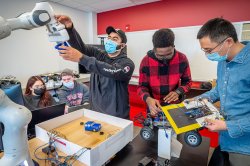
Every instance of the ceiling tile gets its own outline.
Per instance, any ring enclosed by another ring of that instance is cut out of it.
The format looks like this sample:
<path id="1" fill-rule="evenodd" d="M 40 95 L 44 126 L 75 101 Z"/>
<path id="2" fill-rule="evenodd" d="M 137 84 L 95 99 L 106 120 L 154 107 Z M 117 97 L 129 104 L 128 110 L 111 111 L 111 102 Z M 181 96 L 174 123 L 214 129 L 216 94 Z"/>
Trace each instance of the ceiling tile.
<path id="1" fill-rule="evenodd" d="M 100 0 L 71 0 L 77 2 L 80 4 L 87 5 L 92 4 L 98 2 L 100 2 Z M 103 1 L 104 0 L 102 0 L 102 1 Z"/>
<path id="2" fill-rule="evenodd" d="M 63 5 L 66 6 L 89 12 L 93 11 L 98 13 L 101 12 L 113 10 L 117 9 L 124 8 L 137 5 L 153 2 L 160 1 L 158 0 L 49 0 Z"/>
<path id="3" fill-rule="evenodd" d="M 127 4 L 120 6 L 122 5 L 113 5 L 111 6 L 103 7 L 100 9 L 98 9 L 97 13 L 101 13 L 102 12 L 114 10 L 128 7 L 134 6 L 134 4 L 130 3 L 131 4 Z"/>
<path id="4" fill-rule="evenodd" d="M 96 9 L 86 5 L 80 5 L 76 7 L 75 8 L 77 9 L 88 12 L 97 12 L 98 9 Z"/>
<path id="5" fill-rule="evenodd" d="M 50 0 L 48 1 L 55 2 L 59 2 L 63 0 Z"/>
<path id="6" fill-rule="evenodd" d="M 89 4 L 89 6 L 97 9 L 109 9 L 113 8 L 114 9 L 113 7 L 119 7 L 117 6 L 122 7 L 124 6 L 122 5 L 133 4 L 128 0 L 120 0 L 122 1 L 116 0 L 104 0 L 106 1 L 101 1 L 97 3 Z"/>
<path id="7" fill-rule="evenodd" d="M 57 2 L 63 5 L 75 8 L 75 7 L 79 6 L 79 3 L 71 0 L 63 0 L 59 2 Z"/>

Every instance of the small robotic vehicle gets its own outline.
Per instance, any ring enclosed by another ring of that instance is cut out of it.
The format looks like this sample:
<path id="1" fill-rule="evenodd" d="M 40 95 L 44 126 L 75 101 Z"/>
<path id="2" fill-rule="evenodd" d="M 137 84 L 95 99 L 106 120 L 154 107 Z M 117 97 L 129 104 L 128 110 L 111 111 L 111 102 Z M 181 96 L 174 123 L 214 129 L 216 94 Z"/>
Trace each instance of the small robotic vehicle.
<path id="1" fill-rule="evenodd" d="M 145 119 L 144 120 L 142 124 L 143 124 L 143 127 L 140 132 L 141 137 L 145 140 L 152 140 L 154 136 L 154 129 L 155 127 L 162 128 L 169 128 L 170 126 L 170 125 L 163 113 L 164 112 L 161 112 L 156 115 L 158 116 L 153 117 L 149 114 L 147 114 L 147 118 Z"/>
<path id="2" fill-rule="evenodd" d="M 101 128 L 101 124 L 100 123 L 96 123 L 93 121 L 89 121 L 87 122 L 86 122 L 84 126 L 85 126 L 85 131 L 92 131 L 96 132 L 100 131 Z"/>
<path id="3" fill-rule="evenodd" d="M 168 121 L 165 116 L 163 112 L 161 112 L 155 117 L 153 117 L 149 114 L 148 114 L 146 119 L 144 118 L 143 124 L 142 122 L 143 127 L 140 132 L 141 137 L 145 140 L 148 141 L 153 139 L 154 137 L 154 130 L 152 130 L 156 127 L 161 128 L 167 128 L 171 127 L 170 123 Z M 184 134 L 184 139 L 187 144 L 192 147 L 196 147 L 200 145 L 202 141 L 202 138 L 198 131 L 194 130 L 193 131 L 189 131 Z"/>

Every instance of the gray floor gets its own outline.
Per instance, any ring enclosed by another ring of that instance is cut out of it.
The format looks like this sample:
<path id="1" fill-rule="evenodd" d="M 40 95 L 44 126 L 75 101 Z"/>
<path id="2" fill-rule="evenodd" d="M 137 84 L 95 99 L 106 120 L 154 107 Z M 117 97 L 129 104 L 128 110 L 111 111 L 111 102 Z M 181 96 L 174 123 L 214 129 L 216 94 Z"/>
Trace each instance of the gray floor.
<path id="1" fill-rule="evenodd" d="M 135 138 L 140 132 L 141 128 L 139 127 L 134 126 L 134 132 L 133 130 L 134 134 L 133 133 L 134 137 Z M 208 164 L 209 162 L 214 150 L 214 148 L 210 147 L 209 151 L 208 160 Z"/>

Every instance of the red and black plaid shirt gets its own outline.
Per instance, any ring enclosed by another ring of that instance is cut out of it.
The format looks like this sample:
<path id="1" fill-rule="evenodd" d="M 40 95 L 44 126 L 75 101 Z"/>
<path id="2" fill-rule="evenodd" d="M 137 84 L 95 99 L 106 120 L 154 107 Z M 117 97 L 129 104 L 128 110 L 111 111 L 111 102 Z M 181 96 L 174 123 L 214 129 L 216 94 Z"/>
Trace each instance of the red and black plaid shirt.
<path id="1" fill-rule="evenodd" d="M 163 99 L 169 92 L 177 90 L 183 94 L 189 91 L 191 84 L 191 74 L 188 60 L 186 56 L 180 52 L 175 50 L 175 54 L 171 60 L 167 62 L 162 61 L 157 59 L 153 51 L 149 51 L 146 56 L 142 60 L 140 67 L 139 82 L 139 86 L 137 91 L 141 98 L 146 102 L 146 98 L 150 96 L 160 101 L 160 103 L 164 103 Z"/>

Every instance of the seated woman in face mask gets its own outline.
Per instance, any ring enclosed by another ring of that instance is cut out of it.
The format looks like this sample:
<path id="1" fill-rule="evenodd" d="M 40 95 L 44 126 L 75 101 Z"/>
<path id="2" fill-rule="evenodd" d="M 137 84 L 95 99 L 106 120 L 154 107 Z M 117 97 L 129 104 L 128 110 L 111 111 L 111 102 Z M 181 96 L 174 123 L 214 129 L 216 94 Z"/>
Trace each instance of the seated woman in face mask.
<path id="1" fill-rule="evenodd" d="M 37 76 L 33 76 L 31 77 L 30 77 L 27 83 L 25 92 L 24 97 L 24 104 L 28 109 L 32 111 L 39 108 L 42 108 L 54 105 L 56 104 L 56 101 L 54 99 L 46 89 L 45 83 L 44 82 L 41 77 Z"/>

